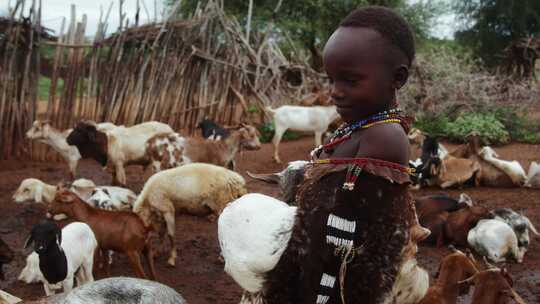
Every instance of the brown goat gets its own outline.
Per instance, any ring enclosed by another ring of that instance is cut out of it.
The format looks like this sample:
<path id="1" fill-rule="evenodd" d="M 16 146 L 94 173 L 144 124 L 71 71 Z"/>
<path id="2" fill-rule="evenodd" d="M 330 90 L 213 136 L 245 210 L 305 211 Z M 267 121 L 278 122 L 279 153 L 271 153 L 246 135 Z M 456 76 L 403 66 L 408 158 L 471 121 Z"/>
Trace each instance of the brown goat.
<path id="1" fill-rule="evenodd" d="M 94 208 L 83 202 L 78 196 L 67 189 L 62 187 L 58 187 L 56 195 L 52 202 L 48 207 L 48 211 L 53 215 L 62 213 L 75 220 L 87 223 L 91 228 L 95 235 L 101 250 L 111 250 L 124 253 L 128 256 L 129 260 L 137 275 L 142 278 L 146 278 L 141 262 L 141 252 L 145 253 L 150 270 L 150 278 L 156 280 L 151 243 L 148 239 L 148 232 L 142 221 L 136 214 L 125 211 L 111 211 Z"/>
<path id="2" fill-rule="evenodd" d="M 242 124 L 240 128 L 233 131 L 230 134 L 225 140 L 216 141 L 197 138 L 183 137 L 176 133 L 163 133 L 155 135 L 146 142 L 146 155 L 151 161 L 156 172 L 180 166 L 189 163 L 200 162 L 223 166 L 228 168 L 234 170 L 234 159 L 237 152 L 243 148 L 250 150 L 259 150 L 261 145 L 258 136 L 258 132 L 256 128 L 250 125 Z"/>
<path id="3" fill-rule="evenodd" d="M 506 269 L 492 268 L 482 271 L 467 279 L 459 282 L 459 286 L 467 286 L 472 283 L 475 287 L 472 299 L 471 304 L 502 304 L 507 303 L 508 296 L 509 297 L 513 298 L 516 303 L 520 304 L 524 304 L 526 303 L 512 287 L 513 281 Z"/>
<path id="4" fill-rule="evenodd" d="M 427 243 L 436 243 L 437 247 L 443 246 L 445 244 L 453 244 L 464 247 L 468 246 L 467 239 L 468 232 L 475 227 L 479 220 L 493 217 L 492 216 L 487 209 L 481 206 L 465 206 L 455 211 L 451 212 L 445 211 L 434 214 L 426 218 L 426 217 L 420 219 L 421 225 L 427 228 L 431 231 L 431 235 L 426 240 Z"/>
<path id="5" fill-rule="evenodd" d="M 460 287 L 457 282 L 467 279 L 479 272 L 472 257 L 467 256 L 459 250 L 453 249 L 453 253 L 450 254 L 443 258 L 439 266 L 438 277 L 436 283 L 429 288 L 427 293 L 419 303 L 420 304 L 455 304 L 460 293 Z"/>

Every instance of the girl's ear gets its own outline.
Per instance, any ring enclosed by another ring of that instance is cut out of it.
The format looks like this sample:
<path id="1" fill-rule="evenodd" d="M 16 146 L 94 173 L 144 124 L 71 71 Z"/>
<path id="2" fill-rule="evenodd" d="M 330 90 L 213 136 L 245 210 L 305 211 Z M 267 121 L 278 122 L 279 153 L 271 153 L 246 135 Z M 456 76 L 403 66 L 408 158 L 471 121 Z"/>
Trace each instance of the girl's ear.
<path id="1" fill-rule="evenodd" d="M 408 79 L 409 75 L 409 67 L 405 65 L 399 65 L 394 72 L 393 86 L 395 90 L 398 90 L 405 85 Z"/>

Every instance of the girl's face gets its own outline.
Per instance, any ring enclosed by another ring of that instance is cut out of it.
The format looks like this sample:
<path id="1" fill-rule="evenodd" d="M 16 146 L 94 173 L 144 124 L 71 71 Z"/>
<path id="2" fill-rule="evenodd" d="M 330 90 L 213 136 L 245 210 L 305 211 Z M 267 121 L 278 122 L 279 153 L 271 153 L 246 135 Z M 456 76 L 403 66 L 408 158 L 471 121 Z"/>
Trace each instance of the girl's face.
<path id="1" fill-rule="evenodd" d="M 345 122 L 351 123 L 362 119 L 388 108 L 395 100 L 395 61 L 388 55 L 392 53 L 389 49 L 394 47 L 377 32 L 369 28 L 341 27 L 335 31 L 326 44 L 323 55 L 324 66 L 331 83 L 331 97 L 337 107 L 337 111 Z"/>

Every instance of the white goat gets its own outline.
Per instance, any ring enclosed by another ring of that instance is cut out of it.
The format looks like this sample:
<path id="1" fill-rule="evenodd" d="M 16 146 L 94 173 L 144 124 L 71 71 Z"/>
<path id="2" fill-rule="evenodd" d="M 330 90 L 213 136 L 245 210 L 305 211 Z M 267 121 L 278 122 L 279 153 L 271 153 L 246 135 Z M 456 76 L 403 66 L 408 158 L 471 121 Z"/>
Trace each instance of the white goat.
<path id="1" fill-rule="evenodd" d="M 480 157 L 486 161 L 507 174 L 511 179 L 514 185 L 521 186 L 525 184 L 527 177 L 524 170 L 520 164 L 516 161 L 509 161 L 498 159 L 499 155 L 489 146 L 484 146 L 479 152 Z"/>
<path id="2" fill-rule="evenodd" d="M 531 163 L 528 171 L 527 180 L 525 187 L 536 188 L 540 188 L 540 166 L 538 163 L 533 161 Z"/>
<path id="3" fill-rule="evenodd" d="M 61 131 L 51 126 L 50 122 L 46 120 L 35 120 L 31 128 L 26 133 L 27 138 L 49 145 L 56 151 L 61 154 L 68 164 L 70 172 L 70 176 L 72 180 L 75 178 L 78 161 L 82 158 L 77 147 L 68 145 L 66 141 L 67 136 L 71 133 L 72 129 Z M 113 128 L 116 126 L 111 123 L 102 123 L 97 124 L 98 130 L 108 130 Z"/>
<path id="4" fill-rule="evenodd" d="M 75 277 L 79 286 L 87 282 L 94 281 L 92 273 L 94 254 L 98 244 L 95 236 L 92 230 L 87 224 L 80 222 L 74 222 L 64 227 L 61 231 L 61 235 L 56 237 L 56 243 L 46 245 L 55 246 L 60 242 L 61 251 L 65 256 L 65 261 L 61 258 L 52 258 L 53 264 L 49 265 L 40 265 L 40 257 L 36 252 L 32 252 L 27 258 L 27 263 L 25 267 L 21 272 L 18 279 L 27 283 L 39 281 L 43 283 L 44 289 L 47 296 L 54 293 L 54 289 L 59 289 L 61 284 L 65 292 L 69 292 L 72 288 Z M 67 272 L 64 279 L 56 284 L 50 284 L 41 270 L 46 269 L 58 273 L 62 267 L 66 267 L 63 263 L 67 263 Z M 34 229 L 25 244 L 25 248 L 32 242 L 36 242 L 36 250 L 39 250 L 40 232 Z M 50 250 L 42 254 L 47 255 Z M 42 227 L 39 226 L 38 230 Z"/>
<path id="5" fill-rule="evenodd" d="M 148 165 L 149 161 L 146 155 L 146 148 L 145 144 L 147 140 L 156 135 L 162 133 L 172 133 L 173 131 L 169 125 L 155 121 L 146 122 L 136 125 L 130 127 L 120 126 L 104 131 L 100 131 L 99 126 L 93 122 L 87 121 L 83 121 L 78 124 L 67 138 L 67 143 L 77 146 L 83 157 L 91 157 L 102 164 L 113 167 L 113 184 L 117 184 L 126 185 L 125 165 L 134 164 Z"/>
<path id="6" fill-rule="evenodd" d="M 498 220 L 488 219 L 479 220 L 478 225 L 469 231 L 467 238 L 468 244 L 479 254 L 487 257 L 494 262 L 505 262 L 507 257 L 515 259 L 518 263 L 521 263 L 523 259 L 524 251 L 519 249 L 516 235 L 510 226 L 504 222 Z"/>
<path id="7" fill-rule="evenodd" d="M 105 199 L 101 194 L 99 200 L 97 196 L 93 198 L 92 205 L 96 201 L 100 201 L 109 200 L 111 207 L 115 210 L 130 210 L 136 198 L 136 194 L 131 190 L 124 188 L 112 186 L 96 186 L 93 181 L 81 178 L 74 181 L 70 186 L 70 190 L 77 194 L 84 201 L 89 202 L 97 189 L 106 190 L 109 198 Z M 28 201 L 33 201 L 37 203 L 48 204 L 53 200 L 56 193 L 56 186 L 45 183 L 39 179 L 31 178 L 23 180 L 13 196 L 13 200 L 17 203 L 22 203 Z M 65 216 L 57 215 L 53 219 L 58 220 L 65 219 Z"/>
<path id="8" fill-rule="evenodd" d="M 241 197 L 228 205 L 223 211 L 219 218 L 218 225 L 218 237 L 222 255 L 225 261 L 225 270 L 244 291 L 241 303 L 246 304 L 261 303 L 266 278 L 266 274 L 273 269 L 279 261 L 290 240 L 298 209 L 272 197 L 257 193 L 251 193 Z M 427 272 L 418 266 L 414 257 L 416 249 L 410 248 L 410 252 L 404 255 L 404 259 L 391 292 L 384 299 L 383 304 L 395 303 L 406 304 L 417 303 L 425 294 L 429 286 L 429 276 Z"/>
<path id="9" fill-rule="evenodd" d="M 102 209 L 109 210 L 127 210 L 131 211 L 133 203 L 134 203 L 137 197 L 134 192 L 128 189 L 120 187 L 112 186 L 99 186 L 94 189 L 91 194 L 87 201 L 88 202 L 95 207 Z"/>
<path id="10" fill-rule="evenodd" d="M 279 144 L 283 135 L 287 129 L 298 131 L 308 131 L 315 132 L 315 144 L 317 147 L 321 145 L 323 133 L 327 130 L 330 124 L 339 117 L 335 106 L 322 107 L 322 106 L 307 107 L 299 106 L 287 106 L 289 105 L 273 109 L 267 106 L 266 110 L 272 113 L 275 126 L 275 134 L 273 138 L 274 152 L 274 160 L 279 163 L 281 162 L 279 155 Z"/>
<path id="11" fill-rule="evenodd" d="M 235 172 L 219 166 L 201 163 L 193 163 L 179 167 L 162 171 L 155 174 L 146 182 L 143 189 L 134 204 L 133 211 L 139 215 L 147 227 L 151 225 L 155 227 L 158 223 L 154 222 L 153 214 L 157 213 L 160 218 L 164 218 L 167 227 L 167 231 L 172 248 L 168 263 L 174 267 L 176 258 L 175 231 L 175 210 L 181 210 L 190 214 L 199 215 L 205 215 L 211 213 L 216 216 L 220 214 L 223 208 L 230 202 L 246 193 L 245 182 L 242 176 Z"/>
<path id="12" fill-rule="evenodd" d="M 516 212 L 509 208 L 499 208 L 492 211 L 491 212 L 495 219 L 506 223 L 512 228 L 517 238 L 519 248 L 524 253 L 528 250 L 529 242 L 530 244 L 529 230 L 538 237 L 539 233 L 536 229 L 531 221 L 526 216 Z"/>

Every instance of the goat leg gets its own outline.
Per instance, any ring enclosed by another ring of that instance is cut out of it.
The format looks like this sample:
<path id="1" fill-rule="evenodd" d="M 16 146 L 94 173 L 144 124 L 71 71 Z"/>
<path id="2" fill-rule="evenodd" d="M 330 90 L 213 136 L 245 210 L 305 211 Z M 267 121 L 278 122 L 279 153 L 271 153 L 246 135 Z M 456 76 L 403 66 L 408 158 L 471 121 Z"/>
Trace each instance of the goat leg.
<path id="1" fill-rule="evenodd" d="M 145 276 L 144 270 L 142 266 L 139 252 L 135 251 L 130 251 L 126 253 L 130 262 L 130 263 L 135 271 L 136 274 L 139 278 L 146 279 L 146 274 Z"/>

